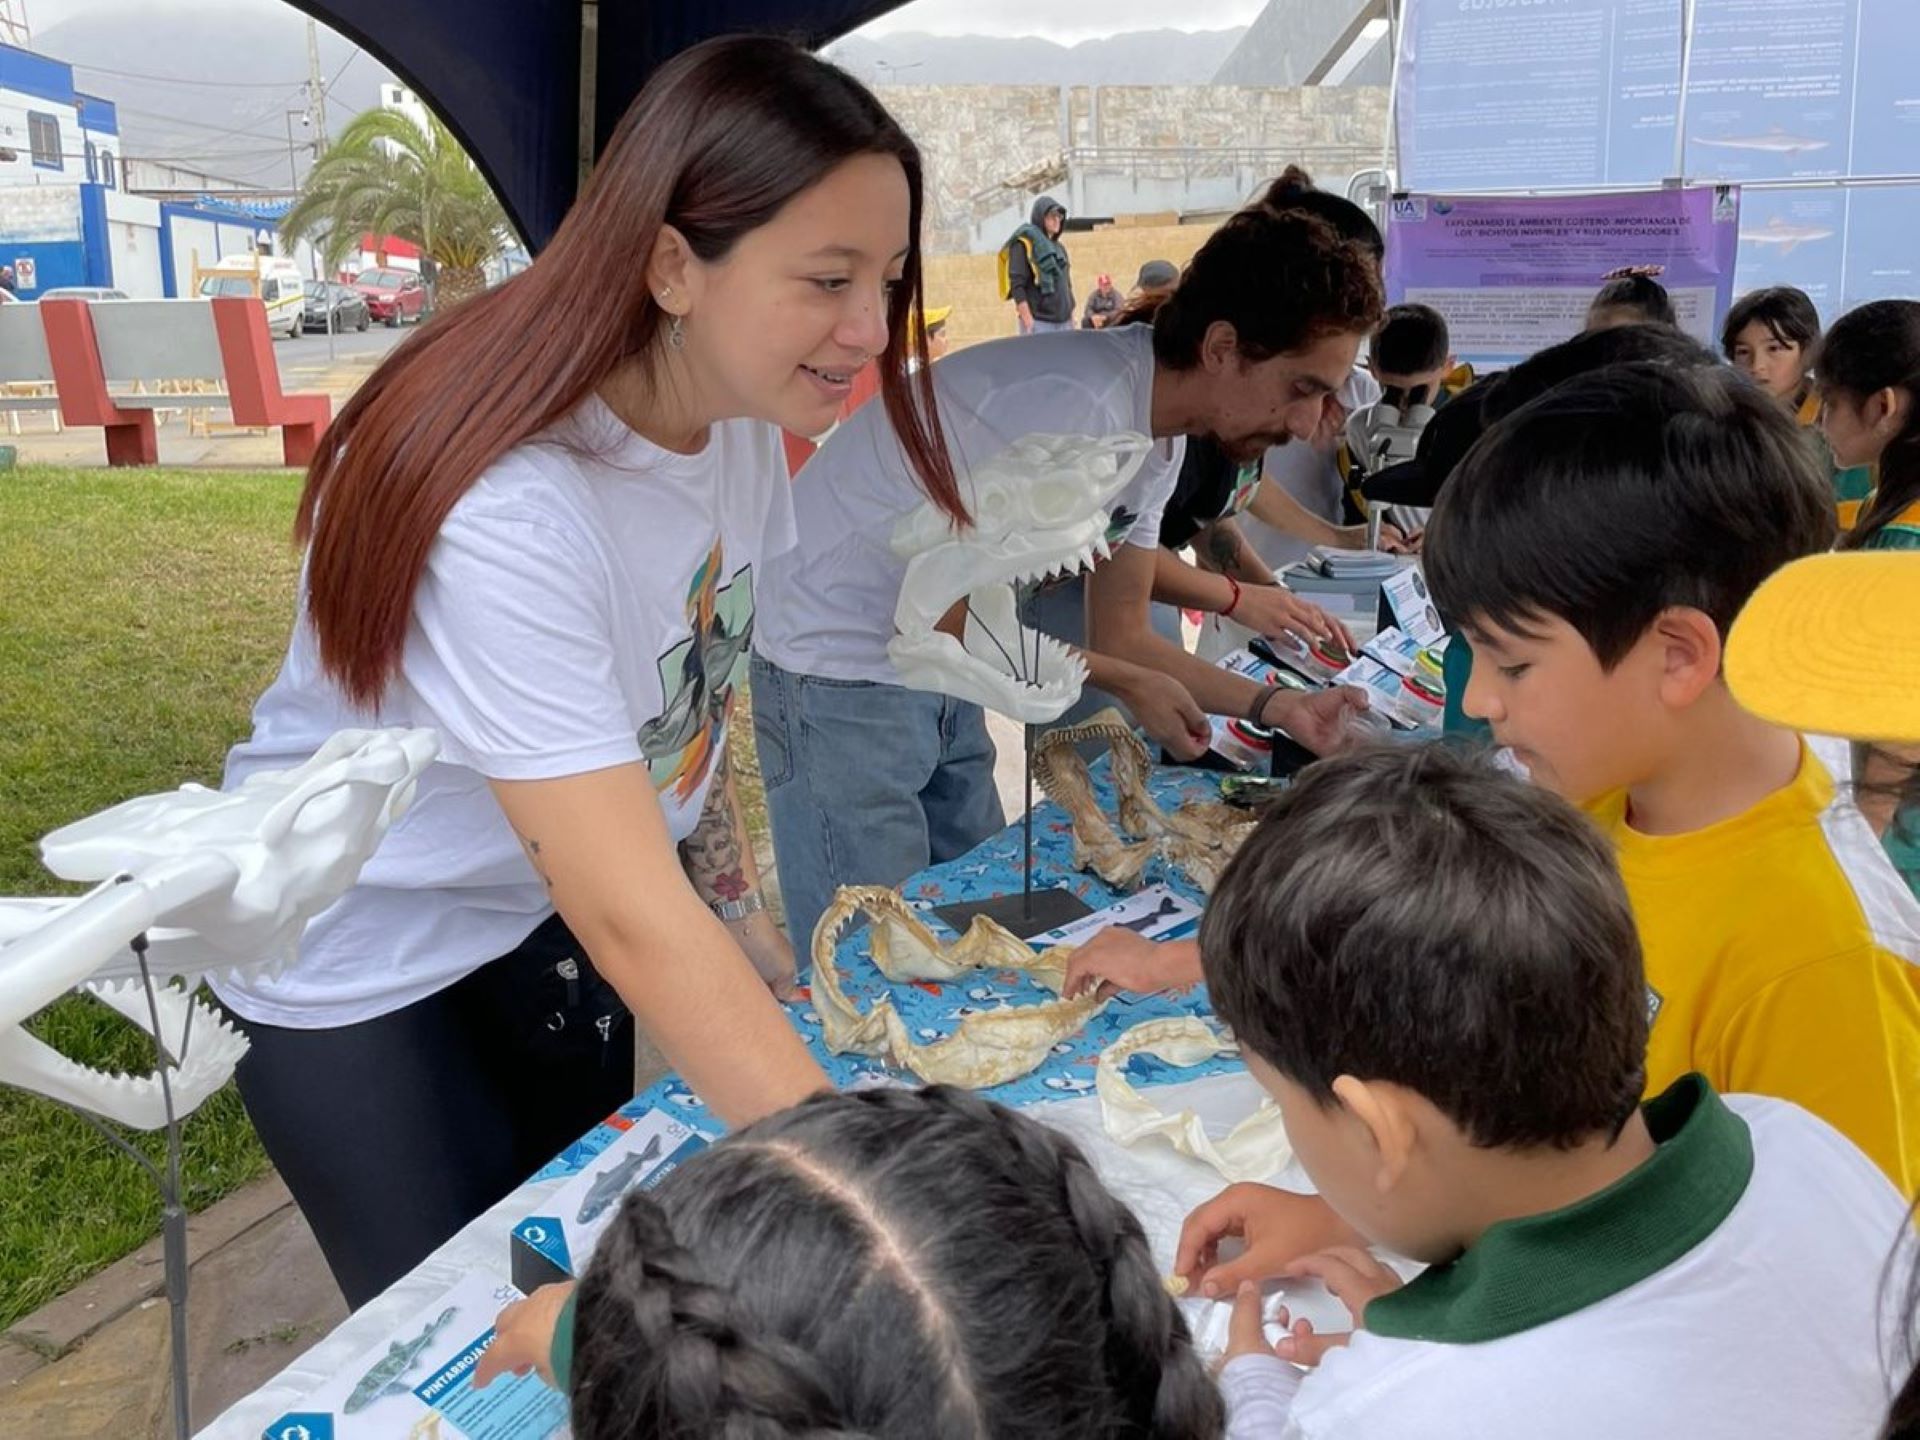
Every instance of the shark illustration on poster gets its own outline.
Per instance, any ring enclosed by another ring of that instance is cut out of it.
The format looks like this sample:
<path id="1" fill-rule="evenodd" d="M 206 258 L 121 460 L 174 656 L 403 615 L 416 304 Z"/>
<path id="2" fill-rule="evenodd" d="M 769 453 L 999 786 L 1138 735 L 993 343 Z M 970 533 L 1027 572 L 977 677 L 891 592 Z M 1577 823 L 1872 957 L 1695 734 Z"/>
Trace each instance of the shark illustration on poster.
<path id="1" fill-rule="evenodd" d="M 1759 226 L 1741 230 L 1739 240 L 1744 244 L 1778 247 L 1778 253 L 1782 256 L 1790 255 L 1797 247 L 1832 238 L 1836 232 L 1832 227 L 1809 223 L 1794 223 L 1777 214 Z"/>
<path id="2" fill-rule="evenodd" d="M 1831 141 L 1814 137 L 1790 134 L 1779 127 L 1774 127 L 1761 134 L 1728 136 L 1715 138 L 1700 136 L 1691 137 L 1691 144 L 1729 150 L 1738 150 L 1788 156 L 1817 152 L 1829 148 Z"/>

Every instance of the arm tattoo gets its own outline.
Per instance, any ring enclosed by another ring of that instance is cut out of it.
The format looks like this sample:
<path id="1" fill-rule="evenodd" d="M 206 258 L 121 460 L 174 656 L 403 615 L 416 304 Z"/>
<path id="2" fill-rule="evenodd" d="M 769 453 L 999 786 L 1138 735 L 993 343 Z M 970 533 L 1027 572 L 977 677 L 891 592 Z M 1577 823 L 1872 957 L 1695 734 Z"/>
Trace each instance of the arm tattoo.
<path id="1" fill-rule="evenodd" d="M 1220 521 L 1208 526 L 1205 533 L 1205 553 L 1210 568 L 1223 575 L 1235 575 L 1239 564 L 1241 539 L 1235 527 Z"/>
<path id="2" fill-rule="evenodd" d="M 542 848 L 539 840 L 522 836 L 521 840 L 530 862 L 536 873 L 551 894 L 553 888 L 553 880 L 542 857 Z"/>
<path id="3" fill-rule="evenodd" d="M 736 824 L 731 771 L 725 751 L 721 752 L 700 819 L 692 833 L 679 845 L 683 866 L 698 896 L 708 902 L 742 899 L 752 889 L 745 872 L 742 841 Z"/>

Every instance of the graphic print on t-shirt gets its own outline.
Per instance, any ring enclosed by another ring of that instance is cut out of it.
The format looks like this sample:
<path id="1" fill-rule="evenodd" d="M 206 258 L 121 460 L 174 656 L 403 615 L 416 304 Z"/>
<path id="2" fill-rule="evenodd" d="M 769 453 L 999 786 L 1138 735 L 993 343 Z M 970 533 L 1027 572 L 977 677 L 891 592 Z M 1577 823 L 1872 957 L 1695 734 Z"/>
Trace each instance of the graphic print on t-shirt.
<path id="1" fill-rule="evenodd" d="M 1118 506 L 1111 512 L 1105 538 L 1109 546 L 1120 543 L 1133 529 L 1139 517 L 1137 512 L 1123 504 Z"/>
<path id="2" fill-rule="evenodd" d="M 1241 465 L 1237 471 L 1233 490 L 1221 518 L 1237 517 L 1249 507 L 1257 491 L 1262 474 L 1262 466 L 1257 462 Z"/>
<path id="3" fill-rule="evenodd" d="M 660 656 L 659 667 L 665 705 L 660 715 L 639 729 L 637 741 L 657 792 L 671 790 L 678 801 L 688 801 L 705 781 L 721 739 L 736 689 L 746 669 L 754 616 L 751 567 L 744 568 L 723 587 L 719 582 L 723 567 L 723 546 L 717 541 L 695 573 L 689 589 L 686 613 L 691 635 Z"/>

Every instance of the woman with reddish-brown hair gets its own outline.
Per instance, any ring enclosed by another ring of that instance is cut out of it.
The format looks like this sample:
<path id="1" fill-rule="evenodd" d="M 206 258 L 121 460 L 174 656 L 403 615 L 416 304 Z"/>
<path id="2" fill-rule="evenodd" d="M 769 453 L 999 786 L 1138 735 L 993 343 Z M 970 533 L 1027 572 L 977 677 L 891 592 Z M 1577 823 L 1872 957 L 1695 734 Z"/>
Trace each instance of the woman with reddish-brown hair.
<path id="1" fill-rule="evenodd" d="M 782 40 L 739 37 L 701 45 L 661 67 L 621 122 L 584 195 L 530 270 L 432 322 L 388 359 L 342 411 L 310 469 L 297 523 L 307 554 L 288 659 L 228 762 L 228 780 L 300 761 L 337 728 L 367 724 L 432 726 L 440 757 L 353 890 L 309 927 L 295 964 L 276 978 L 222 981 L 217 991 L 253 1043 L 238 1077 L 248 1109 L 354 1307 L 365 1302 L 631 1093 L 633 1018 L 723 1119 L 741 1125 L 826 1084 L 778 1002 L 794 985 L 793 950 L 765 910 L 727 764 L 729 712 L 748 657 L 758 568 L 795 542 L 779 427 L 814 435 L 830 425 L 860 367 L 878 357 L 883 402 L 930 494 L 962 524 L 967 520 L 934 413 L 919 340 L 921 169 L 916 148 L 871 94 L 842 72 Z"/>

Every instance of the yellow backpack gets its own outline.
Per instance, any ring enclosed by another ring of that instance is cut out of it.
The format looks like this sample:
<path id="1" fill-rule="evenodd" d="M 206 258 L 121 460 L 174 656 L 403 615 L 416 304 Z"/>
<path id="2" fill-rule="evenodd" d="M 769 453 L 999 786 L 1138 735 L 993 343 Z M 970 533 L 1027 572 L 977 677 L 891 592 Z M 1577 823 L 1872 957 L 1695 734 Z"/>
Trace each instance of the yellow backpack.
<path id="1" fill-rule="evenodd" d="M 1010 260 L 1012 247 L 1018 242 L 1025 250 L 1030 273 L 1037 277 L 1038 272 L 1031 239 L 1022 230 L 1015 233 L 998 253 L 998 278 L 1000 298 L 1004 301 L 1012 299 L 1012 290 Z"/>

